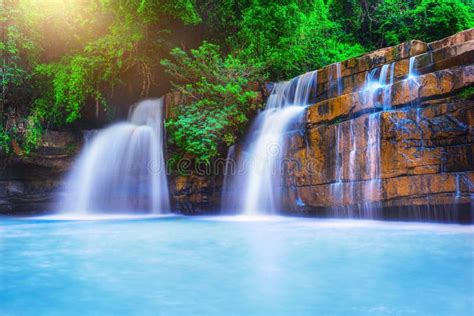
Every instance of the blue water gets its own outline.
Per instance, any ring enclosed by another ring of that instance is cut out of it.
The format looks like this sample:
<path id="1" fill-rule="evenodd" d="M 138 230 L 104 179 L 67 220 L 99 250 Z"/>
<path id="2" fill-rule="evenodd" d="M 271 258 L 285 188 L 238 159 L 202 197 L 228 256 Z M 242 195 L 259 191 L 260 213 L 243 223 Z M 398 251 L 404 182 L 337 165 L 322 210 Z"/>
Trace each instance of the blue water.
<path id="1" fill-rule="evenodd" d="M 0 219 L 0 315 L 279 315 L 472 315 L 474 311 L 474 230 L 471 226 L 394 223 L 361 221 L 278 218 L 255 221 L 229 217 L 202 218 L 167 217 L 161 218 L 115 219 L 84 221 L 49 219 Z"/>

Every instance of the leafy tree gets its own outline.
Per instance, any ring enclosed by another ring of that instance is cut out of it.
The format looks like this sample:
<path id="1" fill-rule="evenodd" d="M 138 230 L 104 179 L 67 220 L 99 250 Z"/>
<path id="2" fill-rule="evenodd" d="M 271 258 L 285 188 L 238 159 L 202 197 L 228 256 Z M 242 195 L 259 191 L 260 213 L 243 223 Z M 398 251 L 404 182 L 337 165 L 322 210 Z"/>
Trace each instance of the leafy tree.
<path id="1" fill-rule="evenodd" d="M 187 23 L 197 23 L 199 19 L 190 0 L 168 1 L 147 1 L 103 0 L 97 9 L 112 16 L 112 21 L 108 26 L 108 32 L 86 43 L 73 54 L 66 55 L 57 62 L 40 65 L 36 68 L 36 73 L 50 78 L 52 92 L 47 90 L 42 99 L 37 100 L 36 104 L 43 104 L 48 102 L 59 110 L 53 112 L 57 123 L 64 121 L 69 124 L 79 118 L 81 108 L 89 98 L 95 99 L 95 105 L 105 104 L 106 100 L 103 91 L 121 83 L 121 76 L 124 72 L 132 70 L 139 74 L 142 80 L 140 96 L 147 96 L 153 82 L 152 73 L 152 68 L 158 65 L 154 56 L 158 54 L 163 42 L 165 29 L 162 29 L 160 23 L 165 15 L 180 18 Z M 91 1 L 91 5 L 95 8 L 95 1 Z M 65 114 L 62 118 L 61 111 Z"/>
<path id="2" fill-rule="evenodd" d="M 369 50 L 396 44 L 413 39 L 418 39 L 428 42 L 440 39 L 469 28 L 474 27 L 473 20 L 474 7 L 471 0 L 364 0 L 360 1 L 350 0 L 329 0 L 331 19 L 341 25 L 346 33 Z"/>
<path id="3" fill-rule="evenodd" d="M 257 93 L 249 88 L 249 83 L 258 77 L 259 66 L 247 64 L 232 55 L 221 56 L 219 46 L 206 42 L 198 48 L 191 50 L 190 54 L 178 48 L 174 49 L 171 53 L 174 61 L 166 60 L 161 61 L 167 70 L 177 81 L 175 88 L 182 93 L 183 97 L 181 104 L 173 109 L 173 117 L 166 122 L 166 126 L 170 142 L 176 146 L 177 154 L 182 156 L 189 155 L 199 161 L 206 162 L 219 155 L 219 150 L 236 142 L 237 137 L 241 136 L 252 112 L 256 110 L 258 104 L 251 104 Z"/>
<path id="4" fill-rule="evenodd" d="M 329 20 L 329 8 L 323 0 L 284 0 L 272 1 L 264 0 L 238 1 L 226 0 L 220 6 L 214 4 L 216 15 L 210 14 L 211 28 L 219 28 L 210 34 L 218 32 L 226 35 L 225 42 L 232 52 L 236 52 L 243 59 L 264 65 L 269 74 L 271 80 L 280 80 L 290 78 L 313 69 L 319 68 L 327 64 L 348 58 L 363 52 L 363 47 L 345 37 L 339 24 Z M 208 5 L 214 1 L 208 1 Z"/>
<path id="5" fill-rule="evenodd" d="M 5 152 L 10 153 L 10 143 L 17 137 L 19 132 L 15 126 L 11 126 L 5 119 L 5 110 L 10 106 L 17 105 L 22 106 L 29 101 L 28 96 L 30 90 L 28 87 L 30 84 L 32 63 L 35 59 L 37 54 L 37 48 L 34 42 L 30 38 L 23 20 L 23 16 L 18 8 L 18 1 L 14 0 L 2 0 L 0 8 L 0 25 L 1 29 L 0 54 L 0 138 L 0 149 Z"/>
<path id="6" fill-rule="evenodd" d="M 172 21 L 194 24 L 201 21 L 195 10 L 193 0 L 162 1 L 142 0 L 97 0 L 74 1 L 52 0 L 48 1 L 32 0 L 7 0 L 8 6 L 2 6 L 1 22 L 6 25 L 7 34 L 2 39 L 0 49 L 9 66 L 3 71 L 2 84 L 6 95 L 12 95 L 12 89 L 4 89 L 17 81 L 23 90 L 27 84 L 21 84 L 20 80 L 31 77 L 35 88 L 25 102 L 30 107 L 20 115 L 26 116 L 25 123 L 28 130 L 21 134 L 12 135 L 23 145 L 26 153 L 37 145 L 44 127 L 60 127 L 73 123 L 79 119 L 85 106 L 93 103 L 96 109 L 107 106 L 106 92 L 113 92 L 116 86 L 121 85 L 125 74 L 140 80 L 140 96 L 148 95 L 159 65 L 159 57 L 169 32 L 167 25 Z M 34 47 L 37 56 L 33 59 L 21 53 L 20 48 Z M 18 66 L 19 61 L 28 66 L 28 71 Z M 17 29 L 34 30 L 26 33 L 17 32 Z"/>
<path id="7" fill-rule="evenodd" d="M 463 30 L 474 27 L 474 4 L 471 0 L 467 0 L 465 5 L 464 1 L 454 0 L 422 0 L 420 4 L 413 9 L 414 21 L 414 27 L 415 31 L 414 38 L 420 39 L 429 42 L 441 39 Z M 470 2 L 470 6 L 466 5 Z"/>
<path id="8" fill-rule="evenodd" d="M 33 55 L 36 48 L 34 43 L 28 36 L 25 31 L 25 26 L 21 20 L 21 15 L 16 5 L 16 0 L 3 0 L 0 9 L 0 19 L 1 33 L 0 50 L 1 62 L 0 69 L 1 80 L 0 113 L 3 113 L 3 106 L 9 102 L 13 103 L 17 97 L 15 93 L 20 86 L 24 85 L 29 78 L 29 72 L 31 68 L 30 60 L 33 60 Z"/>

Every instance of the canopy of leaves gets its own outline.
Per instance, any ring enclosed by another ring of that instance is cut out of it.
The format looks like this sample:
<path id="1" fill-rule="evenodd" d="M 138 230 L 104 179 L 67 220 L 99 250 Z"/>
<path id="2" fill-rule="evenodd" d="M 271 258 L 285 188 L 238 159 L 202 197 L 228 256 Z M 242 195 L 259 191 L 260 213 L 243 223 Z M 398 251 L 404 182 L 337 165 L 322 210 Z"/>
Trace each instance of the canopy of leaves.
<path id="1" fill-rule="evenodd" d="M 190 55 L 178 48 L 174 49 L 171 53 L 173 61 L 164 59 L 162 63 L 179 84 L 175 84 L 176 89 L 181 92 L 184 102 L 173 108 L 173 117 L 166 122 L 166 126 L 170 141 L 177 149 L 176 153 L 180 156 L 189 156 L 201 161 L 208 162 L 219 154 L 219 148 L 231 145 L 236 142 L 237 137 L 241 136 L 252 112 L 256 110 L 257 105 L 251 103 L 257 92 L 249 89 L 249 81 L 256 80 L 259 70 L 256 66 L 245 63 L 231 55 L 221 56 L 220 46 L 205 42 L 199 48 L 191 50 Z"/>
<path id="2" fill-rule="evenodd" d="M 160 60 L 168 58 L 163 64 L 175 82 L 175 87 L 186 95 L 174 118 L 167 123 L 175 146 L 182 153 L 192 154 L 199 159 L 208 160 L 242 133 L 250 116 L 249 107 L 244 106 L 251 96 L 245 85 L 259 74 L 257 79 L 282 80 L 378 48 L 413 39 L 433 41 L 474 26 L 474 6 L 470 0 L 167 0 L 1 0 L 0 11 L 1 38 L 0 45 L 1 70 L 0 121 L 0 146 L 6 151 L 14 140 L 28 152 L 38 144 L 42 131 L 48 128 L 74 128 L 87 111 L 114 113 L 118 106 L 110 102 L 115 95 L 125 90 L 135 99 L 148 96 L 156 86 L 166 80 Z M 10 115 L 20 116 L 22 124 L 8 124 Z M 179 44 L 182 49 L 169 50 Z M 207 44 L 205 40 L 219 45 Z"/>
<path id="3" fill-rule="evenodd" d="M 264 65 L 272 80 L 278 80 L 287 79 L 334 62 L 346 59 L 364 52 L 364 48 L 356 42 L 345 36 L 339 24 L 330 20 L 329 12 L 330 8 L 323 0 L 283 0 L 275 1 L 259 0 L 247 1 L 227 0 L 217 7 L 215 17 L 211 13 L 210 20 L 222 29 L 211 32 L 211 37 L 218 33 L 228 34 L 226 38 L 222 39 L 233 51 L 239 51 L 240 58 Z"/>
<path id="4" fill-rule="evenodd" d="M 2 72 L 2 109 L 6 106 L 13 106 L 14 110 L 28 116 L 24 123 L 35 121 L 39 124 L 25 124 L 30 128 L 38 129 L 33 132 L 24 131 L 23 136 L 30 134 L 41 136 L 40 127 L 59 127 L 68 125 L 79 119 L 86 104 L 107 107 L 106 91 L 113 92 L 116 86 L 121 84 L 125 73 L 134 73 L 131 77 L 140 79 L 140 96 L 147 96 L 154 81 L 153 70 L 160 65 L 158 55 L 165 50 L 163 46 L 169 31 L 167 24 L 174 20 L 178 20 L 185 24 L 197 24 L 200 20 L 192 0 L 159 1 L 149 0 L 95 0 L 75 1 L 53 0 L 6 0 L 1 7 L 0 15 L 2 27 L 7 30 L 3 36 L 0 48 L 5 65 Z M 5 126 L 2 133 L 9 133 L 23 143 L 27 152 L 39 139 L 24 139 L 12 128 Z M 25 95 L 25 87 L 32 86 L 34 90 L 20 103 L 15 96 L 19 85 L 23 90 L 21 94 Z M 24 103 L 30 104 L 25 112 Z"/>
<path id="5" fill-rule="evenodd" d="M 331 19 L 340 24 L 346 33 L 369 50 L 397 44 L 412 39 L 416 39 L 428 42 L 443 38 L 460 31 L 474 27 L 474 6 L 472 0 L 362 0 L 331 0 Z"/>

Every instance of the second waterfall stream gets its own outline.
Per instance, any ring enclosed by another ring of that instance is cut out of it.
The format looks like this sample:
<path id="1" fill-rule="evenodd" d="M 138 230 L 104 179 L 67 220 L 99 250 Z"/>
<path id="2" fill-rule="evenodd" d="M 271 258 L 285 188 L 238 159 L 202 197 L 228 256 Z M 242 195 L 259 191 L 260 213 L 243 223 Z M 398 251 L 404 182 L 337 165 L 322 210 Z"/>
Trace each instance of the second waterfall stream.
<path id="1" fill-rule="evenodd" d="M 264 110 L 257 115 L 243 144 L 232 174 L 226 173 L 224 199 L 223 207 L 226 210 L 246 215 L 262 215 L 276 213 L 279 209 L 281 198 L 280 194 L 282 182 L 282 164 L 286 147 L 284 135 L 301 116 L 310 102 L 311 93 L 316 90 L 317 80 L 317 70 L 297 77 L 291 80 L 275 84 L 265 106 Z"/>

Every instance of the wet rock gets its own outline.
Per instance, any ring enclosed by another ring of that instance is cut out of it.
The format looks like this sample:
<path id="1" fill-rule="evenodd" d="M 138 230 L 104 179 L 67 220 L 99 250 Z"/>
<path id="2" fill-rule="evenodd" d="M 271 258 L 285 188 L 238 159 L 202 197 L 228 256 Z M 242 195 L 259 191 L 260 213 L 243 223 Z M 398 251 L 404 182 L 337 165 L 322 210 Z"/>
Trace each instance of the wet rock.
<path id="1" fill-rule="evenodd" d="M 474 28 L 473 28 L 460 32 L 448 37 L 435 42 L 429 43 L 429 48 L 433 50 L 438 49 L 445 47 L 453 46 L 457 44 L 465 42 L 474 40 Z"/>
<path id="2" fill-rule="evenodd" d="M 169 182 L 172 206 L 174 210 L 178 210 L 187 215 L 194 215 L 206 213 L 213 213 L 218 211 L 220 196 L 220 190 L 221 186 L 217 177 L 203 176 L 190 173 L 191 174 L 174 176 L 169 177 Z"/>
<path id="3" fill-rule="evenodd" d="M 474 101 L 461 98 L 459 94 L 463 89 L 474 86 L 474 69 L 473 60 L 474 44 L 471 30 L 431 45 L 430 53 L 420 49 L 415 60 L 415 71 L 419 74 L 414 79 L 407 79 L 409 58 L 399 58 L 394 61 L 395 81 L 393 85 L 369 92 L 359 90 L 363 83 L 362 76 L 356 72 L 343 79 L 345 86 L 342 95 L 318 102 L 307 109 L 305 137 L 295 134 L 289 136 L 288 158 L 294 163 L 286 167 L 284 186 L 286 208 L 296 213 L 344 216 L 360 215 L 370 209 L 376 217 L 404 219 L 431 218 L 450 221 L 474 221 L 472 194 L 474 190 Z M 345 65 L 350 64 L 353 69 L 364 69 L 362 58 L 357 63 L 355 59 L 341 64 L 343 73 L 348 74 Z M 394 56 L 376 59 L 380 51 L 372 55 L 373 66 L 379 60 L 386 62 Z M 382 104 L 388 98 L 390 102 L 389 106 Z"/>
<path id="4" fill-rule="evenodd" d="M 54 197 L 61 183 L 66 171 L 70 169 L 74 157 L 77 153 L 82 143 L 82 136 L 70 132 L 58 131 L 48 131 L 44 136 L 41 142 L 39 149 L 33 152 L 28 156 L 16 156 L 10 157 L 0 156 L 0 160 L 2 163 L 0 170 L 0 214 L 35 214 L 50 211 Z"/>
<path id="5" fill-rule="evenodd" d="M 381 66 L 386 65 L 388 66 L 386 81 L 388 83 L 392 75 L 395 82 L 405 79 L 408 76 L 409 70 L 410 57 L 414 57 L 414 72 L 419 75 L 462 65 L 470 65 L 474 59 L 474 40 L 467 41 L 458 41 L 452 45 L 429 50 L 421 49 L 414 50 L 412 54 L 401 54 L 393 58 L 386 58 L 387 62 L 381 63 L 373 62 L 369 63 L 359 62 L 355 62 L 355 59 L 341 63 L 341 76 L 340 80 L 342 95 L 360 91 L 363 87 L 368 73 L 375 70 L 376 78 L 380 76 Z M 320 102 L 335 96 L 330 91 L 331 86 L 335 84 L 329 80 L 336 78 L 335 68 L 333 64 L 318 71 L 318 82 L 315 99 Z M 352 72 L 347 71 L 346 66 L 347 64 L 351 65 Z M 364 56 L 359 58 L 364 60 L 371 57 Z M 408 45 L 408 42 L 400 46 L 402 47 Z M 388 50 L 383 48 L 382 53 Z"/>

